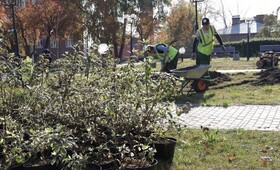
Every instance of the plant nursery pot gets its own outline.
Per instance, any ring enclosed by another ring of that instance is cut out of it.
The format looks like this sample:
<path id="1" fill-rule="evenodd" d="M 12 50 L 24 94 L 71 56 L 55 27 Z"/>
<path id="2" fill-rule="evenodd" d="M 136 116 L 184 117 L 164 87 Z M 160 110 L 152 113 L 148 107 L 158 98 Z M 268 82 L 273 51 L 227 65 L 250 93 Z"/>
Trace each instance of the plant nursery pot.
<path id="1" fill-rule="evenodd" d="M 177 141 L 175 138 L 169 137 L 164 137 L 154 143 L 154 146 L 156 150 L 155 157 L 157 160 L 161 160 L 166 161 L 170 163 L 172 163 L 174 155 L 175 149 L 175 148 Z"/>
<path id="2" fill-rule="evenodd" d="M 4 124 L 0 123 L 0 134 L 1 132 L 2 131 L 4 130 Z"/>
<path id="3" fill-rule="evenodd" d="M 151 163 L 152 164 L 146 167 L 137 167 L 137 165 L 133 166 L 126 167 L 125 170 L 157 170 L 157 166 L 158 162 L 155 158 L 154 161 Z"/>
<path id="4" fill-rule="evenodd" d="M 3 153 L 3 151 L 4 147 L 2 146 L 0 146 L 0 159 L 4 156 Z"/>
<path id="5" fill-rule="evenodd" d="M 84 170 L 102 170 L 102 167 L 100 165 L 93 163 L 89 163 L 86 165 L 86 169 Z"/>
<path id="6" fill-rule="evenodd" d="M 35 166 L 31 165 L 23 165 L 23 169 L 21 170 L 59 170 L 59 168 L 53 165 L 49 164 L 44 164 L 46 165 L 33 165 Z"/>
<path id="7" fill-rule="evenodd" d="M 102 163 L 98 164 L 100 165 L 102 170 L 118 170 L 120 166 L 120 164 L 118 160 L 113 160 L 109 162 Z"/>
<path id="8" fill-rule="evenodd" d="M 13 166 L 7 169 L 10 170 L 24 170 L 24 169 L 23 165 L 16 165 L 18 166 Z"/>

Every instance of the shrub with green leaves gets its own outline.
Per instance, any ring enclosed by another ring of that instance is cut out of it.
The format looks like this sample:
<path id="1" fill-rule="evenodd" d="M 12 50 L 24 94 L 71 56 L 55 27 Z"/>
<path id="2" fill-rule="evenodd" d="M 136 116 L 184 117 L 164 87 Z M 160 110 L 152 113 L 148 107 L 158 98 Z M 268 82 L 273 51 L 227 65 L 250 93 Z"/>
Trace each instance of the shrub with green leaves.
<path id="1" fill-rule="evenodd" d="M 151 159 L 154 152 L 149 146 L 154 137 L 162 135 L 170 128 L 174 128 L 177 123 L 173 100 L 177 94 L 177 81 L 175 77 L 169 74 L 156 72 L 150 66 L 150 61 L 146 60 L 138 65 L 129 61 L 127 65 L 117 66 L 117 62 L 111 55 L 99 56 L 94 48 L 87 54 L 82 53 L 79 43 L 74 48 L 74 53 L 67 53 L 62 57 L 49 64 L 42 56 L 35 64 L 28 58 L 20 60 L 20 67 L 16 66 L 8 69 L 2 69 L 0 74 L 9 73 L 7 77 L 1 79 L 1 108 L 4 114 L 0 116 L 5 124 L 5 131 L 2 135 L 1 145 L 7 146 L 10 151 L 8 156 L 1 160 L 8 168 L 13 162 L 22 163 L 38 155 L 39 151 L 48 150 L 52 151 L 48 157 L 52 164 L 59 164 L 69 169 L 78 169 L 86 166 L 87 161 L 97 163 L 111 159 L 123 160 L 128 158 L 133 159 Z M 13 129 L 9 122 L 10 118 L 15 123 L 18 130 L 14 132 L 14 136 L 20 136 L 14 146 L 7 145 L 8 138 L 7 133 Z M 7 66 L 12 65 L 12 60 L 4 60 Z M 15 75 L 21 75 L 19 83 Z M 21 133 L 25 134 L 29 137 L 24 139 Z"/>

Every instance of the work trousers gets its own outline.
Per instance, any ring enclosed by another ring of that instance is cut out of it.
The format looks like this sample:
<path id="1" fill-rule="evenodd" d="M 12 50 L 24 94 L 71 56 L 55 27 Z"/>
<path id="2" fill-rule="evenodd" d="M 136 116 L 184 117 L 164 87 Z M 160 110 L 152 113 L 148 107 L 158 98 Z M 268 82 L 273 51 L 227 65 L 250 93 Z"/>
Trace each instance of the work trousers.
<path id="1" fill-rule="evenodd" d="M 206 64 L 209 65 L 210 63 L 210 59 L 211 61 L 210 55 L 206 55 L 202 53 L 198 52 L 196 54 L 196 65 Z"/>
<path id="2" fill-rule="evenodd" d="M 207 64 L 205 65 L 210 65 L 211 58 L 210 55 L 206 55 L 202 53 L 198 52 L 196 54 L 196 65 Z M 209 78 L 210 80 L 210 75 L 208 70 L 203 76 L 205 78 Z"/>
<path id="3" fill-rule="evenodd" d="M 168 63 L 161 62 L 161 70 L 159 71 L 164 72 L 170 73 L 170 70 L 175 69 L 177 68 L 178 56 L 179 56 L 177 52 L 177 55 L 175 56 L 173 60 L 172 60 Z"/>

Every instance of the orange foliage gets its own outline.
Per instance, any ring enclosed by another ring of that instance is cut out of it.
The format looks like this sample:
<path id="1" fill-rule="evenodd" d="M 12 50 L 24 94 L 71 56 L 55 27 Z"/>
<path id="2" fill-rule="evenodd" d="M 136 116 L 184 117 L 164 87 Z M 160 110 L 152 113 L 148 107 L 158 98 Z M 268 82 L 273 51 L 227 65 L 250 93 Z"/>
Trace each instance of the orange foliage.
<path id="1" fill-rule="evenodd" d="M 16 13 L 19 30 L 21 31 L 21 38 L 25 39 L 25 45 L 32 45 L 35 43 L 37 43 L 41 36 L 48 38 L 55 36 L 62 37 L 62 38 L 66 37 L 71 36 L 76 33 L 80 29 L 81 25 L 81 16 L 78 10 L 75 10 L 73 6 L 69 5 L 68 1 L 54 0 L 40 0 L 33 4 L 30 0 L 26 2 L 26 6 L 17 10 Z"/>
<path id="2" fill-rule="evenodd" d="M 168 37 L 166 41 L 168 41 L 165 43 L 169 43 L 174 40 L 178 40 L 177 41 L 174 45 L 179 46 L 189 46 L 192 44 L 193 26 L 193 19 L 192 14 L 193 8 L 191 3 L 187 3 L 182 1 L 182 2 L 178 4 L 172 8 L 170 14 L 167 18 L 167 26 L 166 30 L 162 30 L 162 35 L 166 35 Z"/>

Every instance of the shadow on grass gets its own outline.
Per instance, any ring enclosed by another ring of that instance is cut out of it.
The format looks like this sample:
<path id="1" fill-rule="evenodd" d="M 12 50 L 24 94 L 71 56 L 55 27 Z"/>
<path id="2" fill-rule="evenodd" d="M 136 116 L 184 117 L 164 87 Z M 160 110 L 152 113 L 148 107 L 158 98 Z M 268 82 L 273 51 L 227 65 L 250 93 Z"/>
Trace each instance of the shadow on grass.
<path id="1" fill-rule="evenodd" d="M 175 101 L 176 104 L 184 104 L 188 102 L 193 104 L 197 104 L 199 105 L 204 103 L 208 100 L 211 100 L 211 98 L 215 97 L 215 92 L 211 93 L 210 95 L 208 92 L 206 96 L 204 93 L 198 93 L 194 91 L 187 86 L 183 89 L 183 92 L 178 96 L 177 97 Z M 263 84 L 259 83 L 259 81 L 262 82 L 262 81 L 254 79 L 243 79 L 243 81 L 241 77 L 236 79 L 240 79 L 234 82 L 224 81 L 217 81 L 220 79 L 212 79 L 212 82 L 210 82 L 209 90 L 217 90 L 224 89 L 236 86 L 247 85 L 258 86 L 262 86 L 267 84 L 269 83 Z M 238 76 L 241 75 L 239 74 L 235 74 Z M 266 81 L 264 82 L 268 82 L 270 81 Z M 242 75 L 244 75 L 244 74 L 240 74 Z"/>
<path id="2" fill-rule="evenodd" d="M 206 101 L 211 99 L 211 98 L 215 97 L 215 93 L 206 95 L 205 94 L 204 92 L 199 93 L 192 91 L 184 91 L 183 93 L 176 98 L 175 103 L 178 104 L 184 104 L 188 102 L 193 104 L 197 104 L 199 105 L 206 102 Z M 210 86 L 210 89 L 213 90 L 217 90 L 226 88 L 230 87 L 243 85 L 247 84 L 252 83 L 255 81 L 253 80 L 242 80 L 244 81 L 239 82 L 222 85 L 216 85 Z"/>
<path id="3" fill-rule="evenodd" d="M 194 104 L 201 104 L 208 100 L 209 100 L 215 96 L 215 94 L 211 94 L 206 96 L 204 95 L 205 93 L 203 92 L 199 93 L 195 92 L 191 92 L 187 94 L 182 94 L 177 97 L 175 101 L 176 104 L 184 104 L 188 102 Z"/>
<path id="4" fill-rule="evenodd" d="M 240 82 L 227 84 L 225 85 L 212 87 L 211 89 L 215 90 L 220 89 L 226 88 L 230 87 L 235 86 L 243 85 L 255 82 L 255 80 L 244 80 Z"/>

